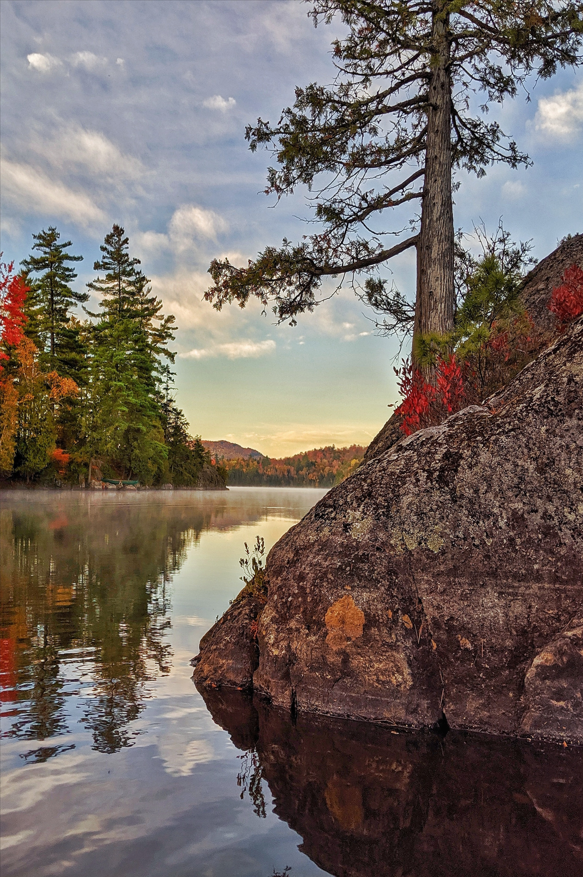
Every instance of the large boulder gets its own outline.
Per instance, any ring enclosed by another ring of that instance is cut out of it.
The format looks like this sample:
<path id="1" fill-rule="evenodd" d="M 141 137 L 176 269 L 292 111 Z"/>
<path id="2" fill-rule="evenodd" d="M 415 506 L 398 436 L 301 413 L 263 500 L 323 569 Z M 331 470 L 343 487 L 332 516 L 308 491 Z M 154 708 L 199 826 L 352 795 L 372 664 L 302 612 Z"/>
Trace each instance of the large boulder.
<path id="1" fill-rule="evenodd" d="M 277 705 L 290 709 L 419 727 L 446 721 L 453 728 L 583 742 L 583 715 L 581 701 L 581 620 L 583 611 L 583 325 L 582 318 L 495 397 L 456 414 L 437 427 L 421 430 L 373 459 L 325 497 L 274 546 L 267 561 L 269 597 L 258 624 L 259 664 L 253 675 L 253 687 Z M 207 661 L 207 680 L 213 677 Z"/>

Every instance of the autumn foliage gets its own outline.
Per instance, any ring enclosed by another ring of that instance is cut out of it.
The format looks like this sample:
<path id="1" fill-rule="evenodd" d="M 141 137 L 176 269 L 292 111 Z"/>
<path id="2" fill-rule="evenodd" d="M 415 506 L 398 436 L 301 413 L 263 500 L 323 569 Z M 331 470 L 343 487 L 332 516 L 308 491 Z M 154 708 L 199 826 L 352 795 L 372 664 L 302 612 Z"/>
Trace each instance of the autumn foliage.
<path id="1" fill-rule="evenodd" d="M 395 369 L 398 380 L 398 387 L 403 400 L 396 412 L 402 416 L 401 429 L 406 435 L 410 435 L 421 427 L 441 421 L 450 414 L 464 406 L 467 392 L 464 382 L 464 365 L 454 353 L 445 356 L 437 355 L 434 376 L 435 383 L 426 381 L 421 370 L 413 367 L 410 360 L 403 362 L 401 369 Z"/>
<path id="2" fill-rule="evenodd" d="M 228 481 L 229 485 L 264 486 L 329 487 L 340 482 L 355 470 L 363 459 L 365 448 L 356 444 L 349 447 L 341 448 L 329 446 L 278 459 L 271 459 L 267 457 L 229 460 L 223 460 L 222 464 L 228 472 Z"/>
<path id="3" fill-rule="evenodd" d="M 70 454 L 59 448 L 56 448 L 51 455 L 51 461 L 55 466 L 60 477 L 65 475 L 68 466 L 71 458 Z"/>
<path id="4" fill-rule="evenodd" d="M 583 314 L 583 269 L 577 265 L 571 265 L 563 274 L 561 285 L 554 289 L 548 306 L 550 311 L 555 314 L 561 323 L 565 324 Z"/>
<path id="5" fill-rule="evenodd" d="M 28 290 L 21 275 L 15 275 L 13 271 L 14 263 L 0 263 L 0 374 L 4 368 L 2 361 L 6 362 L 10 357 L 7 349 L 17 347 L 23 338 L 23 328 L 27 317 L 22 313 Z"/>
<path id="6" fill-rule="evenodd" d="M 426 380 L 423 369 L 413 367 L 410 360 L 404 361 L 399 369 L 395 369 L 399 391 L 403 400 L 396 411 L 402 418 L 401 429 L 408 436 L 421 428 L 440 423 L 449 415 L 471 404 L 479 403 L 499 389 L 530 361 L 537 344 L 533 322 L 526 312 L 522 310 L 509 318 L 494 320 L 477 336 L 480 343 L 461 344 L 451 353 L 433 352 L 431 381 Z M 563 274 L 560 285 L 553 290 L 548 307 L 556 316 L 563 330 L 569 322 L 583 314 L 583 268 L 572 264 Z"/>

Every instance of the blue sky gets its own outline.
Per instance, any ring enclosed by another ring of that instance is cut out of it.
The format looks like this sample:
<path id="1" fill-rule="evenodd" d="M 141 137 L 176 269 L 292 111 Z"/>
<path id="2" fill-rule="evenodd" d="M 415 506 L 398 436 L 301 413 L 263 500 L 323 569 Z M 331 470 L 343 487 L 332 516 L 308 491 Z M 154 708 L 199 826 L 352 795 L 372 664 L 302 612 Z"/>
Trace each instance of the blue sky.
<path id="1" fill-rule="evenodd" d="M 294 241 L 307 231 L 305 193 L 299 192 L 277 206 L 262 194 L 269 154 L 247 151 L 244 128 L 259 117 L 276 121 L 282 108 L 293 103 L 294 85 L 331 82 L 330 40 L 343 33 L 340 23 L 314 28 L 307 16 L 308 6 L 298 0 L 48 0 L 3 0 L 0 5 L 2 49 L 2 243 L 5 259 L 19 261 L 29 253 L 33 234 L 53 223 L 74 244 L 72 251 L 83 255 L 77 285 L 89 281 L 100 244 L 114 222 L 124 225 L 132 247 L 167 311 L 177 315 L 177 398 L 196 432 L 209 439 L 226 438 L 277 456 L 326 444 L 368 443 L 386 419 L 397 396 L 392 369 L 397 343 L 375 335 L 369 314 L 348 290 L 300 319 L 297 327 L 277 326 L 257 309 L 226 308 L 219 314 L 200 299 L 210 279 L 206 271 L 211 258 L 227 254 L 239 263 L 286 236 Z M 583 72 L 566 70 L 547 82 L 533 83 L 530 102 L 523 95 L 502 107 L 495 116 L 535 162 L 530 170 L 491 169 L 484 180 L 462 177 L 455 208 L 455 226 L 469 230 L 482 219 L 493 229 L 501 216 L 516 239 L 533 239 L 535 255 L 542 259 L 565 234 L 581 231 L 583 192 Z M 390 265 L 396 284 L 408 294 L 415 287 L 411 252 Z"/>

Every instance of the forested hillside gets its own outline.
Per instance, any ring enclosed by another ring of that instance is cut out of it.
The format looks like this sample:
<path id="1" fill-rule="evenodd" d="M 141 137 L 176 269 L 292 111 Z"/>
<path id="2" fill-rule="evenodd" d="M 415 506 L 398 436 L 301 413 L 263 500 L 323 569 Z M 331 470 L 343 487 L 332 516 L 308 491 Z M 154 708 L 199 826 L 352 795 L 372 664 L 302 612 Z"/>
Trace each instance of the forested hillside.
<path id="1" fill-rule="evenodd" d="M 140 267 L 140 260 L 130 256 L 129 242 L 122 227 L 115 224 L 101 246 L 101 259 L 94 263 L 95 278 L 86 286 L 99 298 L 99 312 L 88 311 L 89 292 L 78 292 L 72 285 L 77 276 L 74 265 L 83 258 L 70 252 L 71 241 L 62 241 L 55 226 L 34 235 L 31 255 L 22 262 L 19 274 L 13 264 L 2 264 L 0 282 L 0 477 L 5 481 L 47 484 L 61 483 L 84 484 L 101 477 L 136 481 L 143 485 L 224 486 L 225 472 L 211 464 L 211 457 L 198 438 L 191 438 L 185 415 L 174 403 L 172 365 L 175 355 L 169 348 L 176 331 L 174 316 L 162 314 L 162 305 Z"/>
<path id="2" fill-rule="evenodd" d="M 341 482 L 357 468 L 364 456 L 365 448 L 358 445 L 353 445 L 343 448 L 337 448 L 333 445 L 278 459 L 266 457 L 259 459 L 252 458 L 221 461 L 227 471 L 229 485 L 252 486 L 330 487 Z"/>

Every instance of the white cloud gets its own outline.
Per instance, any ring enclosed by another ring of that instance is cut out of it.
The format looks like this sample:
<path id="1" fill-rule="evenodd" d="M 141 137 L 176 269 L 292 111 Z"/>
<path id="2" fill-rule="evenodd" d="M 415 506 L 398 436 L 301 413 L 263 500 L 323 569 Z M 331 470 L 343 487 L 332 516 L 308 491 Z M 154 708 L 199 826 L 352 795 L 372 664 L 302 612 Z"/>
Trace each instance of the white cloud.
<path id="1" fill-rule="evenodd" d="M 202 237 L 210 239 L 216 239 L 218 233 L 226 230 L 226 223 L 216 212 L 194 205 L 183 205 L 175 211 L 168 226 L 170 239 L 177 249 L 183 249 L 191 244 L 193 237 Z"/>
<path id="2" fill-rule="evenodd" d="M 276 348 L 276 343 L 272 340 L 265 340 L 260 342 L 248 341 L 231 342 L 215 344 L 209 347 L 203 348 L 195 348 L 187 352 L 179 354 L 180 358 L 200 360 L 199 359 L 214 357 L 224 357 L 229 359 L 250 358 L 258 358 L 273 352 Z"/>
<path id="3" fill-rule="evenodd" d="M 100 57 L 89 51 L 80 51 L 73 54 L 70 59 L 74 67 L 82 67 L 92 72 L 102 69 L 107 65 L 107 58 L 103 57 Z"/>
<path id="4" fill-rule="evenodd" d="M 33 53 L 27 55 L 27 60 L 31 68 L 42 74 L 48 74 L 62 67 L 63 65 L 61 60 L 49 54 Z"/>
<path id="5" fill-rule="evenodd" d="M 51 141 L 45 141 L 43 147 L 38 151 L 54 165 L 61 167 L 67 163 L 72 163 L 82 166 L 100 175 L 131 177 L 135 177 L 143 173 L 143 167 L 140 161 L 134 157 L 125 154 L 101 132 L 83 128 L 79 126 L 72 126 L 63 130 Z"/>
<path id="6" fill-rule="evenodd" d="M 157 253 L 167 250 L 179 255 L 188 250 L 194 252 L 196 242 L 201 239 L 216 240 L 218 234 L 227 230 L 227 223 L 220 215 L 213 211 L 192 204 L 179 207 L 173 214 L 168 224 L 168 234 L 151 231 L 135 233 L 134 238 L 139 246 L 152 249 Z M 208 276 L 205 283 L 208 287 Z"/>
<path id="7" fill-rule="evenodd" d="M 231 97 L 226 99 L 219 95 L 214 95 L 208 98 L 203 101 L 203 106 L 209 109 L 217 110 L 223 113 L 235 107 L 236 103 L 235 99 Z"/>
<path id="8" fill-rule="evenodd" d="M 567 141 L 573 139 L 583 126 L 583 80 L 579 85 L 572 89 L 562 93 L 557 93 L 550 97 L 540 99 L 535 120 L 535 129 L 547 136 Z"/>
<path id="9" fill-rule="evenodd" d="M 55 217 L 70 219 L 85 227 L 104 222 L 107 218 L 103 212 L 86 193 L 75 191 L 31 165 L 22 164 L 2 159 L 2 181 L 3 197 L 12 202 L 19 210 L 37 214 L 49 214 Z"/>
<path id="10" fill-rule="evenodd" d="M 514 200 L 521 198 L 527 194 L 528 190 L 525 184 L 519 181 L 506 181 L 502 187 L 501 192 L 504 197 Z"/>

